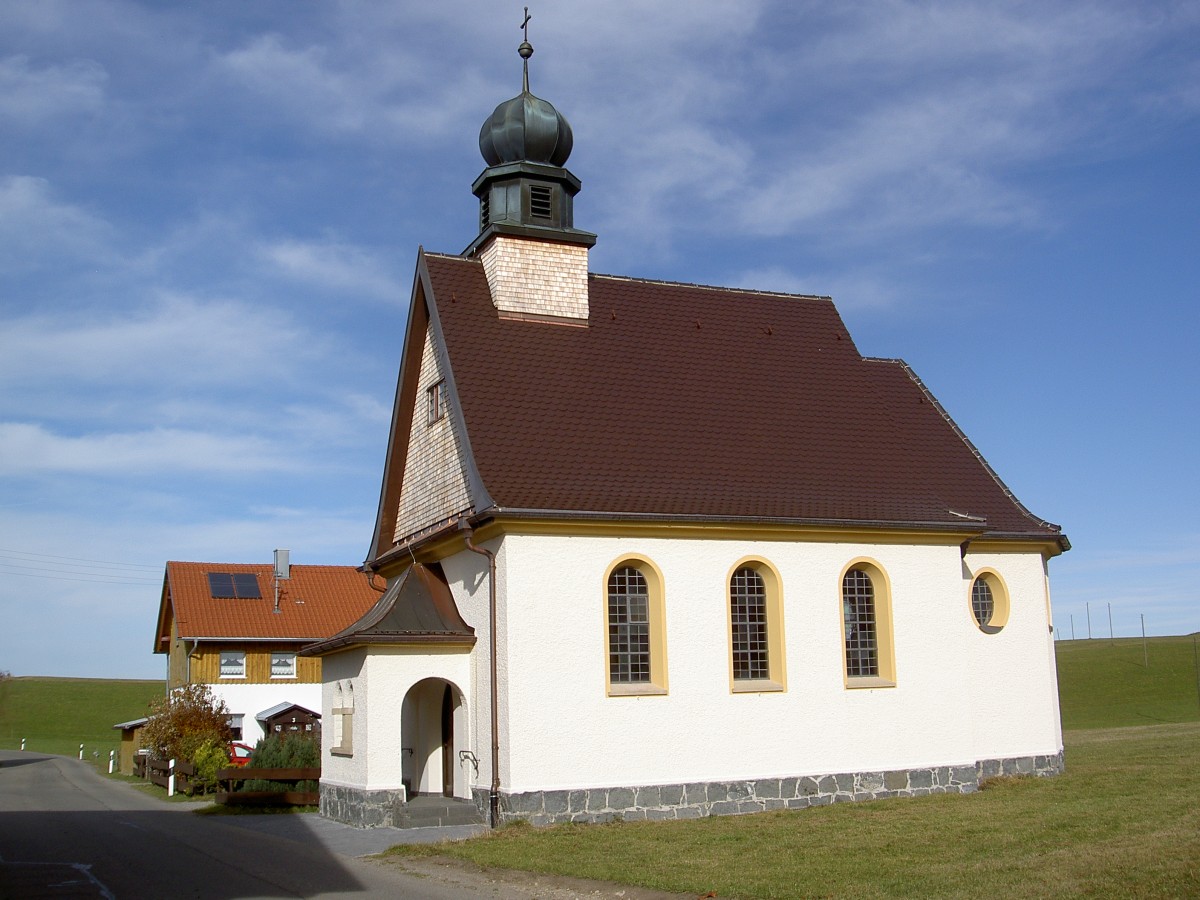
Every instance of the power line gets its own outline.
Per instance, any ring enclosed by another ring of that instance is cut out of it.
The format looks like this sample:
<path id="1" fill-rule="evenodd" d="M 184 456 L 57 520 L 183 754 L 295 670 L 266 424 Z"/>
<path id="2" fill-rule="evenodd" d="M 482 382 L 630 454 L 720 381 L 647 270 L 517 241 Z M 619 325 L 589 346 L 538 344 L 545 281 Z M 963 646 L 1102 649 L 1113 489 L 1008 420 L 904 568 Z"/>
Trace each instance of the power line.
<path id="1" fill-rule="evenodd" d="M 0 554 L 21 559 L 30 562 L 36 562 L 40 559 L 47 560 L 63 561 L 73 563 L 88 563 L 110 568 L 142 569 L 153 571 L 161 571 L 162 566 L 115 562 L 107 560 L 100 560 L 59 556 L 26 551 L 20 551 L 0 548 Z"/>
<path id="2" fill-rule="evenodd" d="M 20 577 L 26 577 L 80 582 L 96 584 L 145 586 L 143 585 L 156 585 L 160 582 L 147 580 L 139 581 L 104 581 L 97 578 L 74 578 L 57 575 L 41 575 L 18 572 L 0 572 L 0 575 L 8 575 Z M 120 576 L 112 576 L 115 578 Z"/>

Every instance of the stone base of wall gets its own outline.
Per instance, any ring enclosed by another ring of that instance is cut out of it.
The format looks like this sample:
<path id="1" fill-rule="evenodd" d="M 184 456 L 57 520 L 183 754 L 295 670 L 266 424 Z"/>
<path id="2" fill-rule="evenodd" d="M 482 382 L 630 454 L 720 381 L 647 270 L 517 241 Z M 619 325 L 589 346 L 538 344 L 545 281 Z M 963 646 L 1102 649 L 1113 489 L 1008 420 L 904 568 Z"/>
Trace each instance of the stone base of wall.
<path id="1" fill-rule="evenodd" d="M 559 791 L 539 791 L 501 794 L 501 821 L 527 820 L 536 826 L 563 822 L 589 822 L 686 819 L 715 815 L 742 814 L 781 809 L 799 809 L 841 802 L 920 796 L 939 793 L 971 793 L 987 778 L 1012 775 L 1049 776 L 1059 774 L 1064 768 L 1062 752 L 1055 755 L 983 760 L 972 765 L 888 771 L 845 773 L 727 782 L 688 783 L 635 787 L 617 787 Z M 473 797 L 486 816 L 488 791 L 476 789 Z M 322 787 L 322 814 L 326 809 Z"/>
<path id="2" fill-rule="evenodd" d="M 331 785 L 321 782 L 319 786 L 319 810 L 321 815 L 330 819 L 357 827 L 396 826 L 395 811 L 398 804 L 403 804 L 405 800 L 404 789 L 372 791 L 347 786 Z"/>

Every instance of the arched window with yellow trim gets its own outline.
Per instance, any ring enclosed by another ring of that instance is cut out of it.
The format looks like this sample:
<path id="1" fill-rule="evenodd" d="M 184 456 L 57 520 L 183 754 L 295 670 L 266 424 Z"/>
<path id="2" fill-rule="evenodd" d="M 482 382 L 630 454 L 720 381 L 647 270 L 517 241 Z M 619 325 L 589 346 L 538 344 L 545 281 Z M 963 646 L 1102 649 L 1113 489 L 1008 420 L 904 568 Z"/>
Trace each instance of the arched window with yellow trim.
<path id="1" fill-rule="evenodd" d="M 847 687 L 886 687 L 895 685 L 896 675 L 893 641 L 890 587 L 882 569 L 868 561 L 858 561 L 847 568 L 842 577 L 841 588 L 845 674 Z"/>
<path id="2" fill-rule="evenodd" d="M 784 659 L 781 584 L 778 573 L 763 560 L 749 559 L 736 564 L 728 578 L 728 601 L 730 636 L 731 685 L 734 692 L 779 691 L 784 689 Z"/>
<path id="3" fill-rule="evenodd" d="M 666 666 L 665 619 L 662 576 L 648 560 L 637 558 L 621 559 L 610 568 L 606 578 L 605 621 L 605 637 L 608 693 L 613 695 L 666 693 Z"/>

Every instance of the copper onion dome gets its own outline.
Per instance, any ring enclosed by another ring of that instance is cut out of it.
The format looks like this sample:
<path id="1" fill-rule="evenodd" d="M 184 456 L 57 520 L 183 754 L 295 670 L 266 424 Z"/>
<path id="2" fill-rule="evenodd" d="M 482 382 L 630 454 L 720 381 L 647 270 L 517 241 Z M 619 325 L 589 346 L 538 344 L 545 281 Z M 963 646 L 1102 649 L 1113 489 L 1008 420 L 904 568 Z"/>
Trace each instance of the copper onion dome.
<path id="1" fill-rule="evenodd" d="M 494 166 L 523 161 L 548 164 L 559 167 L 564 165 L 570 154 L 573 144 L 573 133 L 565 117 L 549 102 L 535 96 L 529 91 L 528 76 L 528 60 L 534 50 L 527 40 L 517 50 L 525 62 L 523 89 L 519 95 L 498 105 L 482 126 L 479 139 L 480 151 L 487 165 Z"/>

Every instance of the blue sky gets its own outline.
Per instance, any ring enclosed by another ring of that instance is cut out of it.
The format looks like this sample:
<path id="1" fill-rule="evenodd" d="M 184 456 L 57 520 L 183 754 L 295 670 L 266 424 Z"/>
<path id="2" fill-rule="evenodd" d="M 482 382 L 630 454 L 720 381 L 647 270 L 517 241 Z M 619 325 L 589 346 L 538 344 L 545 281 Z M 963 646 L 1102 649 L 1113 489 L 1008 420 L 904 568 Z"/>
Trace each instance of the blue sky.
<path id="1" fill-rule="evenodd" d="M 291 548 L 293 563 L 358 564 L 368 552 L 416 247 L 459 253 L 476 234 L 477 130 L 494 106 L 520 90 L 520 6 L 488 2 L 158 3 L 44 0 L 0 5 L 0 635 L 0 668 L 19 674 L 161 678 L 166 666 L 150 652 L 165 560 L 269 562 L 274 547 Z M 1200 7 L 1193 2 L 981 3 L 634 2 L 558 3 L 533 7 L 531 88 L 566 114 L 575 131 L 576 225 L 600 235 L 590 261 L 595 272 L 832 295 L 864 354 L 906 358 L 1027 507 L 1064 527 L 1075 549 L 1050 563 L 1058 634 L 1084 636 L 1089 603 L 1095 635 L 1107 635 L 1107 604 L 1119 635 L 1187 633 L 1200 628 L 1200 491 L 1196 474 L 1200 251 Z"/>

